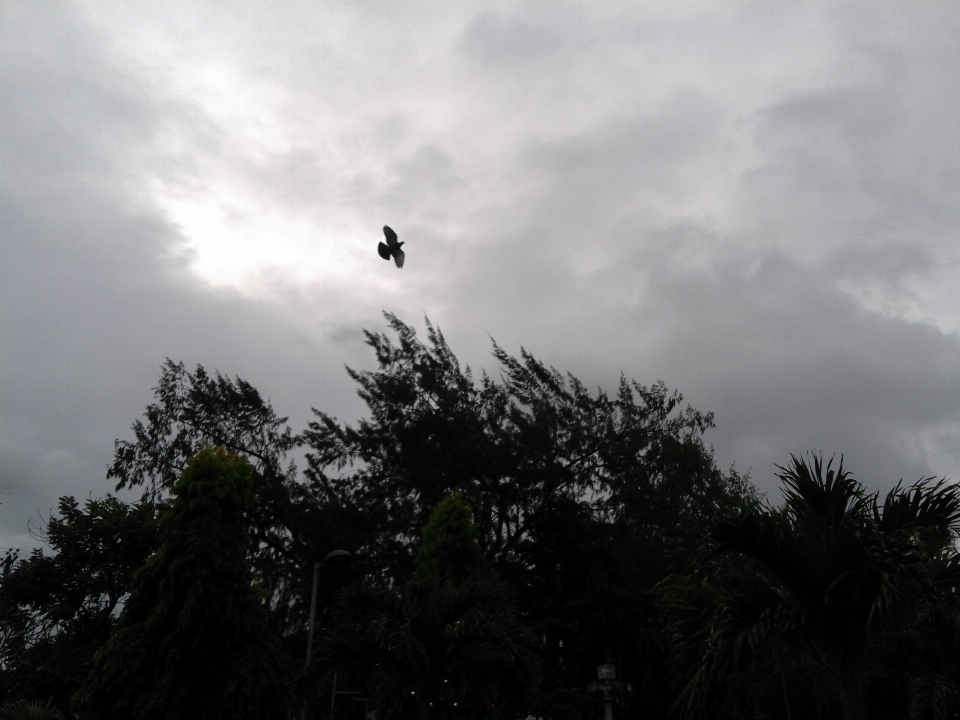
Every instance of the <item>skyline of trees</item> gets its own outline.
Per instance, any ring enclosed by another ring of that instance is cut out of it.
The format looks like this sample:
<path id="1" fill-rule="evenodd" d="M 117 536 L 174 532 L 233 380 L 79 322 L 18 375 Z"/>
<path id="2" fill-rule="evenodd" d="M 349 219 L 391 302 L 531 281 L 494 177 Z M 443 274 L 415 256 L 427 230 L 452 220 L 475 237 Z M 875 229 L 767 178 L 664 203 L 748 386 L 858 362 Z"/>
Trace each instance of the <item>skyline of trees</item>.
<path id="1" fill-rule="evenodd" d="M 953 485 L 923 481 L 877 500 L 842 468 L 796 458 L 780 477 L 786 490 L 783 508 L 764 503 L 745 476 L 719 469 L 703 438 L 713 416 L 683 405 L 680 393 L 622 378 L 614 394 L 593 392 L 522 350 L 518 359 L 492 344 L 502 371 L 498 380 L 463 369 L 440 331 L 427 321 L 426 343 L 394 315 L 385 314 L 391 334 L 364 332 L 379 366 L 371 371 L 347 370 L 369 412 L 352 426 L 315 409 L 313 420 L 297 434 L 248 382 L 168 360 L 132 440 L 118 440 L 109 474 L 120 488 L 142 488 L 139 503 L 64 498 L 46 530 L 52 556 L 39 550 L 13 563 L 0 585 L 0 701 L 51 699 L 64 717 L 187 717 L 200 706 L 212 718 L 258 705 L 313 718 L 334 699 L 336 717 L 353 718 L 362 706 L 378 704 L 383 717 L 494 717 L 500 712 L 573 720 L 601 712 L 598 697 L 587 690 L 601 662 L 617 665 L 619 717 L 815 717 L 817 712 L 840 717 L 955 717 L 960 671 L 950 652 L 960 645 L 956 546 L 958 497 Z M 303 667 L 314 564 L 335 548 L 352 553 L 350 566 L 324 570 L 316 604 L 317 644 Z M 190 662 L 174 638 L 208 638 L 207 647 L 231 647 L 238 664 L 207 650 L 209 670 Z M 912 698 L 906 705 L 863 697 L 895 688 Z M 155 687 L 163 702 L 123 695 L 130 685 Z M 301 449 L 307 462 L 301 471 L 288 458 Z M 168 658 L 160 675 L 144 657 Z M 236 684 L 253 672 L 261 681 Z"/>

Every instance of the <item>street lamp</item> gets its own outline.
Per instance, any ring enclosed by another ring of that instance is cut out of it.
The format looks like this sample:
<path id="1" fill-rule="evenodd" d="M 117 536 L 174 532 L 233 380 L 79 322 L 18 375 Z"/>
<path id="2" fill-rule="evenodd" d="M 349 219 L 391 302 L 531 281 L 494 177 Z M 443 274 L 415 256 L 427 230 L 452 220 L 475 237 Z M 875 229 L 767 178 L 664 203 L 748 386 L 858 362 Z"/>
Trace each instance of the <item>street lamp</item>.
<path id="1" fill-rule="evenodd" d="M 588 683 L 588 691 L 602 693 L 604 704 L 604 716 L 605 720 L 613 720 L 613 696 L 619 689 L 620 683 L 616 682 L 616 665 L 609 663 L 598 665 L 597 670 L 598 680 L 603 682 Z"/>
<path id="2" fill-rule="evenodd" d="M 352 554 L 345 550 L 334 550 L 327 554 L 322 563 L 320 562 L 315 562 L 314 567 L 308 628 L 308 639 L 306 653 L 305 666 L 304 671 L 308 669 L 312 654 L 315 622 L 318 581 L 320 568 L 328 565 L 333 566 L 344 566 L 349 564 L 352 560 Z"/>

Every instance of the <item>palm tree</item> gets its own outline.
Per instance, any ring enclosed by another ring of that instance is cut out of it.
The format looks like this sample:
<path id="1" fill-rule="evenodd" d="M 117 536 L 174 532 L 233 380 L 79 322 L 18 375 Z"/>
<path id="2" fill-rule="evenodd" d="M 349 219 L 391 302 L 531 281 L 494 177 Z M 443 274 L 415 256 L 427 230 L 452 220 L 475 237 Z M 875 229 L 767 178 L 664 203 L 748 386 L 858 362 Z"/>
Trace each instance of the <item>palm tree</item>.
<path id="1" fill-rule="evenodd" d="M 50 699 L 43 701 L 32 701 L 20 699 L 20 700 L 7 702 L 0 706 L 0 720 L 63 720 L 63 716 Z"/>
<path id="2" fill-rule="evenodd" d="M 785 501 L 781 508 L 756 508 L 716 524 L 712 531 L 711 564 L 707 574 L 664 586 L 672 594 L 678 644 L 694 666 L 677 707 L 687 717 L 724 694 L 717 689 L 733 678 L 752 678 L 754 708 L 763 701 L 761 687 L 775 700 L 783 717 L 791 718 L 797 704 L 809 703 L 849 720 L 865 719 L 865 694 L 872 684 L 893 674 L 883 658 L 896 637 L 902 647 L 914 647 L 935 602 L 958 585 L 960 564 L 953 541 L 960 530 L 960 492 L 955 486 L 925 478 L 907 489 L 898 484 L 880 504 L 878 495 L 868 493 L 840 463 L 836 470 L 815 455 L 810 462 L 793 456 L 790 466 L 780 469 Z M 915 682 L 911 701 L 917 709 L 924 705 Z M 941 706 L 944 693 L 934 694 Z"/>

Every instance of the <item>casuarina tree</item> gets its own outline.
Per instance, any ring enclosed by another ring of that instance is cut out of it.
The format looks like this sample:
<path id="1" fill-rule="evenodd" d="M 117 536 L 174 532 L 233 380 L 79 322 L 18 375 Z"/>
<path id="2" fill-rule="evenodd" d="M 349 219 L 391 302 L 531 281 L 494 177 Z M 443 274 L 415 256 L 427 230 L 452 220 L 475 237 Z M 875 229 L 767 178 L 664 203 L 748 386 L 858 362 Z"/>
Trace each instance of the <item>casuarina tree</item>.
<path id="1" fill-rule="evenodd" d="M 192 456 L 206 446 L 221 447 L 247 457 L 253 469 L 255 499 L 249 513 L 251 542 L 247 545 L 248 557 L 261 588 L 266 592 L 272 626 L 282 635 L 304 626 L 310 594 L 309 578 L 314 561 L 331 547 L 355 547 L 349 538 L 341 537 L 351 525 L 342 512 L 310 493 L 311 488 L 296 480 L 296 468 L 285 456 L 298 442 L 283 418 L 277 415 L 270 403 L 249 382 L 198 367 L 192 372 L 168 359 L 163 366 L 158 385 L 154 389 L 155 401 L 147 407 L 143 419 L 133 423 L 134 440 L 116 440 L 114 460 L 107 475 L 117 481 L 117 489 L 143 487 L 146 497 L 162 497 L 171 489 Z"/>
<path id="2" fill-rule="evenodd" d="M 320 410 L 303 436 L 308 448 L 307 484 L 329 505 L 350 509 L 360 544 L 352 546 L 362 564 L 381 576 L 384 586 L 401 583 L 413 572 L 419 531 L 443 497 L 460 490 L 473 509 L 479 547 L 516 594 L 544 648 L 548 679 L 541 685 L 547 701 L 536 712 L 557 717 L 568 707 L 590 700 L 582 690 L 595 676 L 598 662 L 616 661 L 626 682 L 644 691 L 635 695 L 644 712 L 656 714 L 664 707 L 663 655 L 651 589 L 670 569 L 670 555 L 682 544 L 696 541 L 725 505 L 735 505 L 751 491 L 738 474 L 720 472 L 702 438 L 713 417 L 683 405 L 681 396 L 661 383 L 648 387 L 622 377 L 614 395 L 590 391 L 575 376 L 562 374 L 523 349 L 518 359 L 494 344 L 492 354 L 500 373 L 475 376 L 460 364 L 440 330 L 427 322 L 427 337 L 421 342 L 414 329 L 389 313 L 386 317 L 396 340 L 384 333 L 365 333 L 378 365 L 374 370 L 348 370 L 369 410 L 357 424 L 344 424 Z"/>
<path id="3" fill-rule="evenodd" d="M 135 440 L 118 442 L 111 474 L 121 486 L 142 486 L 163 496 L 189 457 L 206 443 L 248 455 L 256 471 L 248 559 L 268 603 L 271 624 L 292 657 L 304 654 L 313 565 L 333 547 L 352 551 L 354 572 L 378 589 L 402 587 L 413 574 L 421 531 L 437 504 L 457 490 L 472 507 L 478 546 L 517 597 L 528 624 L 541 642 L 545 671 L 538 714 L 563 717 L 564 708 L 591 702 L 583 688 L 595 678 L 597 662 L 614 661 L 625 682 L 634 686 L 638 710 L 656 715 L 664 707 L 664 651 L 652 589 L 670 570 L 678 547 L 697 541 L 720 510 L 749 496 L 749 487 L 736 473 L 719 471 L 702 435 L 712 424 L 712 416 L 683 405 L 681 396 L 659 382 L 647 387 L 622 377 L 615 393 L 591 392 L 573 375 L 564 375 L 524 351 L 515 358 L 494 343 L 493 356 L 500 373 L 475 377 L 461 366 L 439 329 L 428 323 L 425 342 L 409 326 L 387 313 L 396 341 L 382 333 L 365 333 L 378 365 L 374 370 L 348 370 L 368 408 L 367 416 L 351 426 L 319 410 L 305 433 L 295 436 L 249 382 L 167 362 L 145 420 L 134 425 Z M 299 443 L 307 446 L 308 467 L 301 478 L 283 457 Z M 323 583 L 317 601 L 317 617 L 325 618 L 336 604 Z"/>

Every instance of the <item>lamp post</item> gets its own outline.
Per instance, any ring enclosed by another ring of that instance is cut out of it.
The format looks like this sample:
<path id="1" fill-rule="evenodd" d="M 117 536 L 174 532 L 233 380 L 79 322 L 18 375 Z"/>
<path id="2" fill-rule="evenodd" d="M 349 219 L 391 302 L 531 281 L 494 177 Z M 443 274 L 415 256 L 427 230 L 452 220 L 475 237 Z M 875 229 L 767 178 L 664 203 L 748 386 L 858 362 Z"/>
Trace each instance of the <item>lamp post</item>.
<path id="1" fill-rule="evenodd" d="M 603 682 L 588 683 L 588 691 L 593 692 L 597 692 L 602 695 L 604 703 L 604 716 L 605 720 L 613 720 L 613 696 L 619 689 L 619 683 L 615 681 L 616 675 L 616 665 L 609 663 L 598 665 L 597 670 L 598 680 Z"/>
<path id="2" fill-rule="evenodd" d="M 313 576 L 308 627 L 308 638 L 304 671 L 308 669 L 312 655 L 315 623 L 319 573 L 320 568 L 328 565 L 335 566 L 346 566 L 352 561 L 352 554 L 345 550 L 334 550 L 327 554 L 322 562 L 315 562 Z"/>

